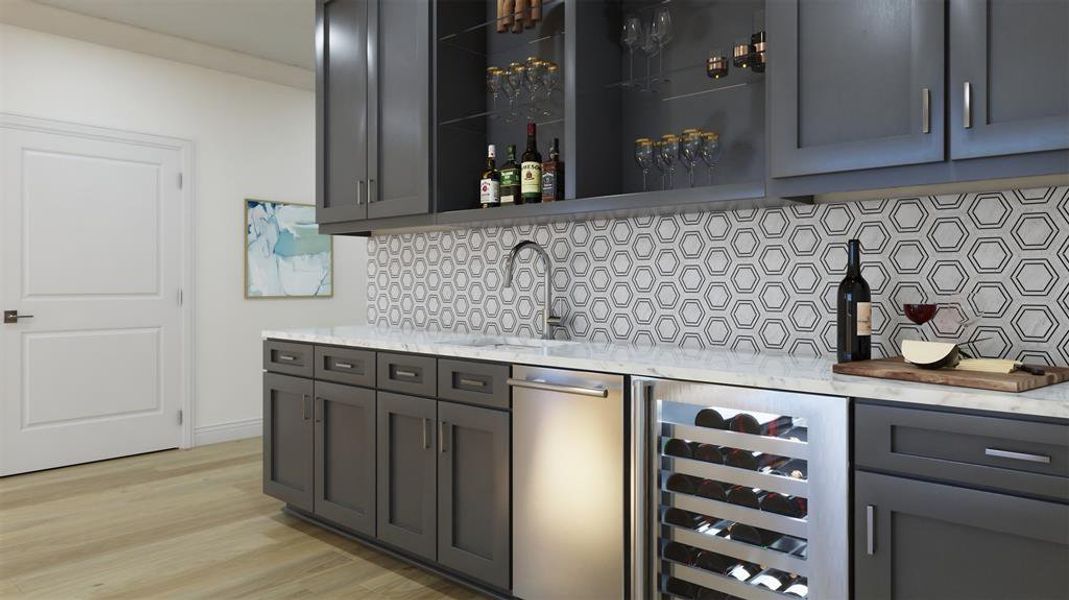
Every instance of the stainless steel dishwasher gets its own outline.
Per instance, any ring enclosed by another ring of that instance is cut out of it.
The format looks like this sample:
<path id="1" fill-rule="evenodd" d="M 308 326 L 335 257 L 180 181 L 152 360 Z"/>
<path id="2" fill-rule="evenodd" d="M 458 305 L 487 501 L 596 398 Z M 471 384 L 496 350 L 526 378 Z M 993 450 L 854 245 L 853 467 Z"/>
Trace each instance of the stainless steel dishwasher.
<path id="1" fill-rule="evenodd" d="M 623 376 L 520 366 L 514 366 L 510 384 L 513 389 L 513 595 L 526 600 L 618 600 L 625 597 L 631 544 L 629 528 L 629 420 Z"/>

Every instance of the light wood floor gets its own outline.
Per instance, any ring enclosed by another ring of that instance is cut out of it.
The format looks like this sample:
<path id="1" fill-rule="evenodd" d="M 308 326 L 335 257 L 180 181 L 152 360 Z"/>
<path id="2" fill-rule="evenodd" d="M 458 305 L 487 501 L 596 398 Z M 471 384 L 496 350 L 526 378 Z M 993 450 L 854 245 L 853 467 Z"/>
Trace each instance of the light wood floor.
<path id="1" fill-rule="evenodd" d="M 282 504 L 261 494 L 261 440 L 251 439 L 182 451 L 175 450 L 0 479 L 0 599 L 27 598 L 317 598 L 332 597 L 389 599 L 482 598 L 457 585 L 279 512 Z"/>

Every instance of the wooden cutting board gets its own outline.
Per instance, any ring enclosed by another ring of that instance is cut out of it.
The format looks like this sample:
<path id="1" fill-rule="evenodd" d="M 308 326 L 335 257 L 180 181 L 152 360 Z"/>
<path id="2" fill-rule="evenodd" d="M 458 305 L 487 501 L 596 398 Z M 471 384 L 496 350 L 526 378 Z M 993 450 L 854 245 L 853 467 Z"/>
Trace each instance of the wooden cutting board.
<path id="1" fill-rule="evenodd" d="M 947 369 L 932 370 L 919 368 L 906 362 L 900 357 L 888 359 L 836 363 L 832 369 L 834 373 L 872 377 L 1006 392 L 1017 393 L 1069 381 L 1069 367 L 1041 367 L 1046 371 L 1046 375 L 1038 376 L 1019 371 L 1008 374 L 993 373 Z"/>

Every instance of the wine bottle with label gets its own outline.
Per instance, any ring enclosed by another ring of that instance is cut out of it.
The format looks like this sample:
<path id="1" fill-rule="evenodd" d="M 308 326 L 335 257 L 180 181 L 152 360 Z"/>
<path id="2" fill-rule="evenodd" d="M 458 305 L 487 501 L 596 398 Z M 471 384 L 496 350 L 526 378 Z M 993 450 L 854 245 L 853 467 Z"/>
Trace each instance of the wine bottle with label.
<path id="1" fill-rule="evenodd" d="M 838 287 L 837 302 L 837 357 L 839 362 L 845 362 L 871 359 L 871 335 L 872 331 L 871 318 L 872 313 L 870 289 L 868 284 L 861 275 L 860 258 L 860 240 L 853 239 L 848 241 L 848 262 L 846 275 Z"/>
<path id="2" fill-rule="evenodd" d="M 516 146 L 511 144 L 507 146 L 507 160 L 501 169 L 500 173 L 501 177 L 500 188 L 500 203 L 503 205 L 510 205 L 520 202 L 520 170 L 519 166 L 516 162 Z"/>
<path id="3" fill-rule="evenodd" d="M 484 208 L 500 205 L 500 196 L 501 174 L 496 167 L 496 155 L 495 146 L 491 144 L 488 148 L 486 168 L 481 176 L 480 185 L 480 205 Z"/>
<path id="4" fill-rule="evenodd" d="M 563 200 L 564 196 L 563 191 L 563 172 L 564 166 L 559 156 L 559 138 L 554 138 L 552 147 L 547 161 L 543 163 L 541 179 L 542 193 L 541 198 L 542 202 L 550 202 Z"/>
<path id="5" fill-rule="evenodd" d="M 541 178 L 542 158 L 537 148 L 537 138 L 536 123 L 530 122 L 527 126 L 527 145 L 521 161 L 520 170 L 521 202 L 525 204 L 541 202 Z"/>

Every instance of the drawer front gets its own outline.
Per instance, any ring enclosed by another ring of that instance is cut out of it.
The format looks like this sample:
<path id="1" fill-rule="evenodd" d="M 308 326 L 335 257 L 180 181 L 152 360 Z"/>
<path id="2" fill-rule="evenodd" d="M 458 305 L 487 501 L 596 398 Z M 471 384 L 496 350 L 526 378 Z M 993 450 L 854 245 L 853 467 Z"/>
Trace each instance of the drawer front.
<path id="1" fill-rule="evenodd" d="M 315 346 L 315 378 L 328 381 L 367 387 L 374 387 L 376 371 L 375 355 L 374 351 L 325 346 Z"/>
<path id="2" fill-rule="evenodd" d="M 510 408 L 510 389 L 507 382 L 511 368 L 507 365 L 447 359 L 438 359 L 438 394 L 440 398 L 490 407 L 506 409 Z"/>
<path id="3" fill-rule="evenodd" d="M 267 371 L 311 378 L 313 374 L 314 345 L 272 340 L 266 340 L 263 347 L 263 368 Z"/>
<path id="4" fill-rule="evenodd" d="M 379 389 L 395 391 L 407 394 L 434 397 L 436 393 L 437 384 L 436 361 L 435 357 L 425 356 L 384 353 L 377 353 L 377 385 Z"/>
<path id="5" fill-rule="evenodd" d="M 1003 418 L 949 413 L 858 403 L 855 409 L 855 464 L 860 468 L 870 468 L 1040 497 L 1069 500 L 1069 425 L 1029 422 Z"/>

